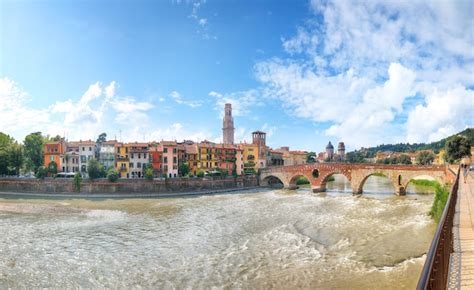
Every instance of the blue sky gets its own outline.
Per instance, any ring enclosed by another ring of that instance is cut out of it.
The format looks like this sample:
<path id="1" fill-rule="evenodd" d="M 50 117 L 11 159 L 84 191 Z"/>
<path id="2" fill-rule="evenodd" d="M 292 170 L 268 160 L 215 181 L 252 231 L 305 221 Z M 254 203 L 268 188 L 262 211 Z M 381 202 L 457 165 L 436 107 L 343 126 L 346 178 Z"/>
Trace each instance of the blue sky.
<path id="1" fill-rule="evenodd" d="M 174 139 L 221 140 L 223 103 L 233 102 L 237 140 L 249 140 L 251 131 L 258 129 L 268 132 L 268 144 L 274 147 L 288 145 L 295 149 L 321 151 L 328 141 L 345 141 L 350 149 L 383 143 L 433 141 L 474 125 L 473 66 L 473 3 L 468 1 L 436 2 L 407 2 L 249 1 L 12 1 L 0 1 L 0 114 L 8 120 L 0 124 L 0 130 L 21 140 L 27 133 L 38 130 L 53 135 L 66 133 L 69 139 L 94 139 L 101 131 L 128 141 Z"/>

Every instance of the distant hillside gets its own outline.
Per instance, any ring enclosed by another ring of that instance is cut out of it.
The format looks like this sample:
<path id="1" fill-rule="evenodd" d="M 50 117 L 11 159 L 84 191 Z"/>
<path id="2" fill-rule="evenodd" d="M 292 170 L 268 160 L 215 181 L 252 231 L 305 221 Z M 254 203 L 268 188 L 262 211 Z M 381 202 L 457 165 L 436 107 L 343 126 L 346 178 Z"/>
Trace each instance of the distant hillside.
<path id="1" fill-rule="evenodd" d="M 375 156 L 376 152 L 381 151 L 407 152 L 411 152 L 419 150 L 426 150 L 430 149 L 437 153 L 444 148 L 447 140 L 453 136 L 448 137 L 443 139 L 439 141 L 430 143 L 429 144 L 423 143 L 417 143 L 411 144 L 407 143 L 391 144 L 383 144 L 376 147 L 365 148 L 359 151 L 359 152 L 363 151 L 366 158 L 371 158 Z M 461 135 L 465 136 L 470 139 L 470 143 L 474 145 L 474 128 L 469 128 L 465 130 L 454 135 Z"/>

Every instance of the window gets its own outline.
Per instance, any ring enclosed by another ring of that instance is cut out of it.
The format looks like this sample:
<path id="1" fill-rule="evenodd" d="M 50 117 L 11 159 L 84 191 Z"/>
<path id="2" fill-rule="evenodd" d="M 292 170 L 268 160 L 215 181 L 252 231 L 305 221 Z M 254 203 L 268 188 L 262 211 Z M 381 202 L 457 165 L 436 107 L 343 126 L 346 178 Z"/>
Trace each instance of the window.
<path id="1" fill-rule="evenodd" d="M 134 164 L 131 162 L 130 161 L 129 166 L 130 168 L 134 168 Z"/>
<path id="2" fill-rule="evenodd" d="M 81 158 L 81 162 L 84 163 L 86 162 L 86 156 L 80 156 Z"/>
<path id="3" fill-rule="evenodd" d="M 141 157 L 141 153 L 138 153 L 138 159 L 142 158 Z"/>
<path id="4" fill-rule="evenodd" d="M 134 154 L 132 152 L 131 154 L 131 158 L 133 159 L 134 158 Z"/>
<path id="5" fill-rule="evenodd" d="M 167 153 L 168 152 L 168 148 L 165 147 L 163 150 L 164 153 Z"/>
<path id="6" fill-rule="evenodd" d="M 85 147 L 82 147 L 82 151 L 85 151 Z"/>
<path id="7" fill-rule="evenodd" d="M 143 158 L 146 159 L 147 157 L 146 158 L 146 153 L 144 153 Z"/>
<path id="8" fill-rule="evenodd" d="M 141 168 L 142 166 L 141 167 L 141 162 L 138 162 L 137 164 L 137 168 Z"/>
<path id="9" fill-rule="evenodd" d="M 162 162 L 167 163 L 168 161 L 167 157 L 164 157 L 163 159 L 164 161 Z"/>
<path id="10" fill-rule="evenodd" d="M 176 148 L 173 148 L 173 152 L 175 155 L 176 151 Z"/>
<path id="11" fill-rule="evenodd" d="M 177 158 L 175 157 L 173 157 L 173 163 L 177 163 Z"/>
<path id="12" fill-rule="evenodd" d="M 89 147 L 89 151 L 91 151 L 91 147 Z"/>

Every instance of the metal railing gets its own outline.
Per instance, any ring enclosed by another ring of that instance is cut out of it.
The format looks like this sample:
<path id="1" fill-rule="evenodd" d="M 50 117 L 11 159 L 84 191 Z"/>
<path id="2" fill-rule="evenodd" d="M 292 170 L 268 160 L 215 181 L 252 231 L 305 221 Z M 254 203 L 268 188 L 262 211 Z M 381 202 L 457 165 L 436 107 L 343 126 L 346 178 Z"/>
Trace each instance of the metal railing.
<path id="1" fill-rule="evenodd" d="M 448 199 L 429 250 L 427 256 L 417 287 L 418 290 L 431 289 L 446 289 L 447 285 L 450 262 L 450 257 L 453 250 L 453 225 L 458 192 L 460 170 L 458 169 L 455 181 L 449 194 Z"/>

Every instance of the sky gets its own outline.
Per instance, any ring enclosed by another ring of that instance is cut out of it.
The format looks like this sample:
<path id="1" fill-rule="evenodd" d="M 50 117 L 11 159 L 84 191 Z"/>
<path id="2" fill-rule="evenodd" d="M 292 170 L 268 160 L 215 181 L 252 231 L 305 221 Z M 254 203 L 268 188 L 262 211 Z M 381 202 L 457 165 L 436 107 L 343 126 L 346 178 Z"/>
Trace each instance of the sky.
<path id="1" fill-rule="evenodd" d="M 268 1 L 199 0 L 121 1 L 22 1 L 0 0 L 0 130 L 21 141 L 28 133 L 40 131 L 45 134 L 66 136 L 70 140 L 95 140 L 100 133 L 106 132 L 109 138 L 123 141 L 202 140 L 221 141 L 223 109 L 226 102 L 232 102 L 236 141 L 251 142 L 251 132 L 257 130 L 267 131 L 267 144 L 272 147 L 289 146 L 294 150 L 322 151 L 327 143 L 344 141 L 348 150 L 388 143 L 436 141 L 474 125 L 474 1 L 310 1 L 290 0 Z"/>

